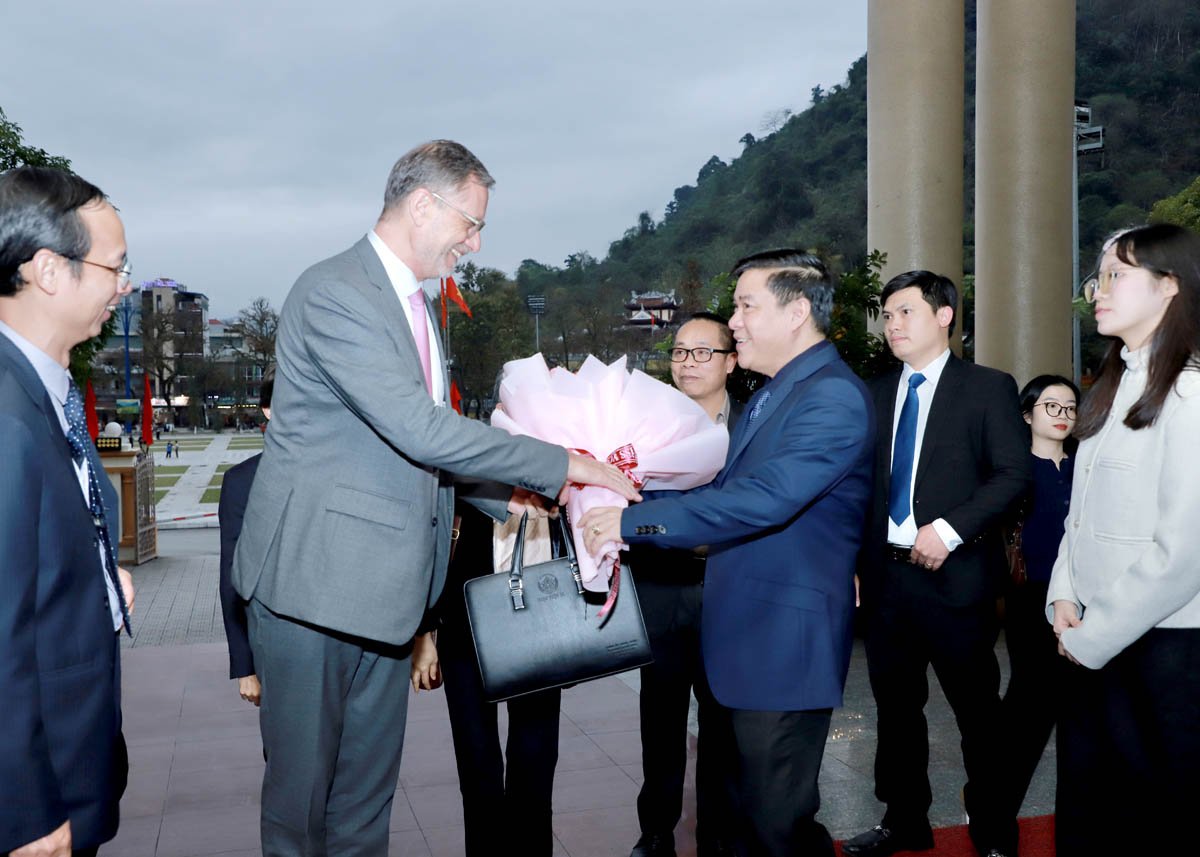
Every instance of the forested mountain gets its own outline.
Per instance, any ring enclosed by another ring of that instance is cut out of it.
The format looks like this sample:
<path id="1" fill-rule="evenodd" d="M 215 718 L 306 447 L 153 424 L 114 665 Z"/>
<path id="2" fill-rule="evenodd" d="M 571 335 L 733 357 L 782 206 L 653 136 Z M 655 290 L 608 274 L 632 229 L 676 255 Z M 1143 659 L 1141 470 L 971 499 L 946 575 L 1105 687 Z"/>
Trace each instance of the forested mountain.
<path id="1" fill-rule="evenodd" d="M 542 325 L 544 351 L 563 355 L 587 350 L 603 355 L 639 349 L 638 342 L 611 333 L 630 290 L 675 289 L 692 307 L 706 301 L 718 290 L 722 273 L 741 255 L 771 246 L 799 246 L 820 251 L 844 271 L 862 264 L 871 248 L 866 247 L 866 56 L 852 64 L 844 82 L 826 91 L 816 86 L 805 97 L 809 106 L 794 114 L 781 108 L 777 128 L 759 140 L 749 133 L 742 137 L 743 153 L 727 164 L 715 156 L 700 167 L 695 182 L 676 189 L 660 221 L 644 211 L 599 261 L 586 253 L 573 254 L 559 265 L 527 260 L 518 269 L 515 283 L 469 271 L 467 286 L 487 282 L 488 302 L 513 303 L 531 293 L 546 293 L 550 310 Z M 1145 221 L 1154 202 L 1185 189 L 1200 173 L 1200 3 L 1191 0 L 1077 0 L 1077 97 L 1091 102 L 1093 123 L 1105 128 L 1105 151 L 1080 160 L 1080 262 L 1086 269 L 1103 236 L 1114 229 Z M 975 3 L 968 2 L 966 16 L 964 269 L 973 271 Z M 465 360 L 482 371 L 470 386 L 476 389 L 494 368 L 478 351 Z M 509 350 L 527 354 L 529 341 L 523 329 Z M 472 323 L 456 318 L 466 339 L 475 341 Z M 487 347 L 498 355 L 510 346 L 494 340 Z"/>
<path id="2" fill-rule="evenodd" d="M 661 222 L 644 213 L 599 263 L 582 253 L 569 258 L 560 271 L 528 261 L 518 274 L 521 283 L 546 287 L 547 278 L 572 278 L 572 266 L 589 268 L 586 280 L 598 284 L 616 280 L 631 287 L 678 286 L 686 277 L 688 260 L 696 261 L 703 279 L 723 271 L 738 255 L 771 245 L 815 246 L 856 263 L 866 255 L 866 57 L 853 63 L 844 82 L 826 92 L 815 86 L 809 106 L 762 140 L 746 133 L 743 153 L 727 165 L 715 156 L 700 168 L 695 183 L 677 188 Z M 1077 97 L 1091 101 L 1094 122 L 1105 126 L 1105 153 L 1081 160 L 1081 245 L 1086 253 L 1109 230 L 1145 219 L 1154 202 L 1183 188 L 1200 173 L 1200 4 L 1190 0 L 1079 0 L 1077 18 Z M 966 98 L 966 223 L 972 220 L 975 6 L 968 2 Z M 972 270 L 970 232 L 968 228 L 966 268 Z"/>

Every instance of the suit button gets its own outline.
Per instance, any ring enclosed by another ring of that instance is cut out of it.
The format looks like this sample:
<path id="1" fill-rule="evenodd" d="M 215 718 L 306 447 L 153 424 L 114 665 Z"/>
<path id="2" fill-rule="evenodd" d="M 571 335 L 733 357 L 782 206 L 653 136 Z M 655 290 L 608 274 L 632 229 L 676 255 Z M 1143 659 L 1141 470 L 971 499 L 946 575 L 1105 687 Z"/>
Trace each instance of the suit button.
<path id="1" fill-rule="evenodd" d="M 434 528 L 436 528 L 438 524 L 438 517 L 434 516 L 431 523 Z"/>

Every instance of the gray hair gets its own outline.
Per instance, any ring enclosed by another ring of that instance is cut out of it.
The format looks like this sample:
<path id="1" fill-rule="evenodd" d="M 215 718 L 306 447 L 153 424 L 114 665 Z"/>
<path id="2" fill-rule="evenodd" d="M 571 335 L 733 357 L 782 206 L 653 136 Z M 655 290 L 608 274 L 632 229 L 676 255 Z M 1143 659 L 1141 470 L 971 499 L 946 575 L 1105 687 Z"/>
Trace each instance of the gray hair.
<path id="1" fill-rule="evenodd" d="M 460 143 L 448 140 L 434 140 L 415 147 L 401 157 L 394 165 L 389 175 L 384 197 L 384 212 L 392 209 L 411 192 L 422 187 L 435 192 L 444 193 L 456 190 L 469 180 L 473 180 L 489 190 L 496 183 L 479 159 Z"/>
<path id="2" fill-rule="evenodd" d="M 824 263 L 815 255 L 792 249 L 778 249 L 761 252 L 741 259 L 735 264 L 732 273 L 735 278 L 752 269 L 767 269 L 772 271 L 765 284 L 782 307 L 802 296 L 809 300 L 811 316 L 819 333 L 827 334 L 830 324 L 834 301 L 835 285 Z"/>
<path id="3" fill-rule="evenodd" d="M 77 211 L 83 206 L 108 199 L 99 188 L 70 172 L 54 168 L 23 166 L 0 173 L 0 298 L 15 295 L 25 283 L 18 269 L 41 249 L 47 249 L 68 259 L 73 273 L 78 276 L 83 267 L 80 261 L 90 250 L 91 237 Z"/>

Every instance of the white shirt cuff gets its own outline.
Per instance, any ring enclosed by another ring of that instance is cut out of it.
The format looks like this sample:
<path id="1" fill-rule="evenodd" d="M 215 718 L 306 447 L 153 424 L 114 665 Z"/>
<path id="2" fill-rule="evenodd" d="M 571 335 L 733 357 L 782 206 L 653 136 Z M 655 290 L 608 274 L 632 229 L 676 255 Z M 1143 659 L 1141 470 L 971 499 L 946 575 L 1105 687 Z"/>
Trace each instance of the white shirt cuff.
<path id="1" fill-rule="evenodd" d="M 932 526 L 949 551 L 953 551 L 964 542 L 954 529 L 945 519 L 940 518 L 932 521 Z"/>

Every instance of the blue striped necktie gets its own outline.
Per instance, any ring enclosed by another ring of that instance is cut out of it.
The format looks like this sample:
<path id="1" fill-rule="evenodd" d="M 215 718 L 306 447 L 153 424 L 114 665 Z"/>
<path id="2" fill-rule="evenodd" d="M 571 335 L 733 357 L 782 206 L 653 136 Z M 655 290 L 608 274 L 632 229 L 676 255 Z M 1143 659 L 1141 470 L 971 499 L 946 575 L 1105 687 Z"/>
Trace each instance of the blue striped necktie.
<path id="1" fill-rule="evenodd" d="M 73 380 L 70 384 L 64 410 L 69 428 L 67 439 L 71 447 L 74 460 L 78 464 L 86 460 L 89 490 L 89 511 L 104 553 L 106 572 L 114 587 L 127 634 L 133 635 L 128 609 L 117 573 L 117 563 L 106 522 L 106 516 L 98 479 L 99 463 L 98 458 L 92 451 L 93 445 L 87 430 L 83 399 Z"/>

